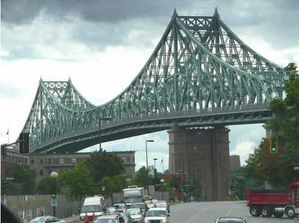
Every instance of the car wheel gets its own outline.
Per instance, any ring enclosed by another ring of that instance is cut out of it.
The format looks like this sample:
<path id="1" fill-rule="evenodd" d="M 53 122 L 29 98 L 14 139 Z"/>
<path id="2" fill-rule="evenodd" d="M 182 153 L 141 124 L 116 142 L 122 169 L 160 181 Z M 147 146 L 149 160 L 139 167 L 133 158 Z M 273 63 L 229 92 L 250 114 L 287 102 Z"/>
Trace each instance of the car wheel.
<path id="1" fill-rule="evenodd" d="M 293 218 L 295 215 L 295 210 L 291 207 L 287 207 L 289 208 L 286 208 L 285 212 L 286 214 L 289 218 Z"/>
<path id="2" fill-rule="evenodd" d="M 256 217 L 260 216 L 261 212 L 260 208 L 257 206 L 251 206 L 250 209 L 250 214 L 255 217 Z"/>
<path id="3" fill-rule="evenodd" d="M 273 213 L 270 207 L 264 206 L 266 207 L 262 207 L 261 213 L 263 217 L 270 217 Z"/>
<path id="4" fill-rule="evenodd" d="M 274 212 L 274 216 L 277 218 L 281 218 L 284 214 L 283 212 Z"/>

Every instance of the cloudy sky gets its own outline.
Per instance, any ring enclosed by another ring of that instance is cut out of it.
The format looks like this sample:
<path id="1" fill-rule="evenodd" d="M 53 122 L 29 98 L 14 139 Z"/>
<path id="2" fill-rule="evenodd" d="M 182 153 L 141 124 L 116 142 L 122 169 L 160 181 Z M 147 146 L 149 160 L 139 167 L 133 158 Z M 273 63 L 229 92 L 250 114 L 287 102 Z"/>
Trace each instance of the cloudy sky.
<path id="1" fill-rule="evenodd" d="M 39 79 L 63 81 L 70 79 L 82 95 L 96 105 L 100 105 L 112 99 L 128 86 L 145 63 L 157 44 L 168 24 L 175 7 L 179 15 L 213 15 L 216 6 L 222 20 L 247 44 L 265 57 L 283 67 L 290 62 L 299 63 L 299 27 L 297 23 L 299 11 L 299 1 L 294 0 L 183 0 L 36 0 L 1 0 L 1 30 L 0 93 L 0 139 L 1 143 L 15 140 L 22 129 L 32 104 L 38 85 Z M 103 144 L 104 149 L 109 151 L 116 150 L 136 150 L 136 158 L 137 168 L 145 164 L 145 139 L 155 139 L 154 143 L 148 144 L 149 152 L 149 164 L 153 164 L 153 158 L 158 158 L 157 166 L 160 171 L 168 169 L 168 136 L 166 132 L 161 132 Z M 242 164 L 258 144 L 261 138 L 265 137 L 265 132 L 261 125 L 249 125 L 245 126 L 230 126 L 230 153 L 241 155 Z"/>

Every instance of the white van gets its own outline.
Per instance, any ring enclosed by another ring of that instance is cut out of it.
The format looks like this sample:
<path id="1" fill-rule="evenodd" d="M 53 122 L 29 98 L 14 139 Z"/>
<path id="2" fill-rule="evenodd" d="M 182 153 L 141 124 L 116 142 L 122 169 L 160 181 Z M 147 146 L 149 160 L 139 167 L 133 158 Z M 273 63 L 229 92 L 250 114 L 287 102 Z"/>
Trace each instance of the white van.
<path id="1" fill-rule="evenodd" d="M 103 196 L 100 196 L 96 195 L 92 197 L 86 197 L 83 204 L 82 209 L 81 207 L 80 218 L 81 220 L 85 220 L 84 219 L 87 214 L 89 221 L 95 220 L 92 218 L 95 217 L 95 218 L 104 214 L 105 208 L 105 201 Z"/>

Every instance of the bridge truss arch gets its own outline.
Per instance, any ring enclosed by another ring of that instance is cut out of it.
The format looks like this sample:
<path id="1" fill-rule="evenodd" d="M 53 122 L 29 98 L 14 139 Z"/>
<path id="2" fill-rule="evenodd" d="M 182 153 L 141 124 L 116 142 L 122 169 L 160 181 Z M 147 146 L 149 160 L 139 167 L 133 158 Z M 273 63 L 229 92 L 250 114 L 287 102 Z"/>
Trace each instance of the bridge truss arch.
<path id="1" fill-rule="evenodd" d="M 175 126 L 192 127 L 201 127 L 206 126 L 264 122 L 270 115 L 268 108 L 270 101 L 274 98 L 283 98 L 283 85 L 289 75 L 283 69 L 267 60 L 245 44 L 224 24 L 216 10 L 213 16 L 179 16 L 175 11 L 161 39 L 142 69 L 127 88 L 112 100 L 100 106 L 95 106 L 83 97 L 72 84 L 71 80 L 59 82 L 41 80 L 28 118 L 22 131 L 30 133 L 30 152 L 77 151 L 97 143 L 101 134 L 103 142 L 171 128 Z M 106 117 L 111 117 L 110 121 L 104 123 L 100 121 Z"/>

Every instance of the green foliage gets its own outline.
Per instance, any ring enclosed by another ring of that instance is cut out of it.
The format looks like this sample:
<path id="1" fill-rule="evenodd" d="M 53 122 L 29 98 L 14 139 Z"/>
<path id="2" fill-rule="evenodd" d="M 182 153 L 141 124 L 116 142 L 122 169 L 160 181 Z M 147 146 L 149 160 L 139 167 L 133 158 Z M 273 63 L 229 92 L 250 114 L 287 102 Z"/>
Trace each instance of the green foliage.
<path id="1" fill-rule="evenodd" d="M 40 194 L 51 194 L 51 178 L 52 177 L 48 176 L 46 177 L 40 181 L 37 187 L 37 188 L 36 192 Z M 56 188 L 57 190 L 57 187 Z"/>
<path id="2" fill-rule="evenodd" d="M 62 182 L 64 187 L 66 191 L 65 192 L 68 198 L 72 200 L 81 199 L 86 196 L 92 196 L 99 193 L 99 184 L 98 186 L 94 180 L 93 180 L 88 167 L 85 163 L 81 162 L 79 162 L 74 168 L 67 170 L 65 170 L 59 173 L 58 181 Z"/>
<path id="3" fill-rule="evenodd" d="M 202 197 L 202 186 L 200 182 L 196 181 L 192 182 L 186 182 L 186 185 L 190 185 L 187 187 L 185 187 L 185 191 L 187 192 L 189 199 L 192 196 L 193 197 L 195 201 L 203 200 L 206 199 Z"/>
<path id="4" fill-rule="evenodd" d="M 14 180 L 10 180 L 2 179 L 1 189 L 2 193 L 8 194 L 11 195 L 30 194 L 34 194 L 35 192 L 35 182 L 36 172 L 28 166 L 27 165 L 11 164 L 10 172 L 10 176 L 12 176 Z"/>
<path id="5" fill-rule="evenodd" d="M 279 187 L 286 186 L 288 182 L 293 181 L 294 175 L 293 166 L 299 166 L 299 90 L 299 78 L 296 63 L 290 63 L 285 69 L 292 74 L 291 78 L 284 84 L 284 89 L 286 96 L 283 100 L 279 99 L 274 99 L 271 103 L 270 108 L 273 113 L 273 118 L 266 124 L 266 128 L 272 130 L 272 138 L 277 140 L 279 150 L 278 153 L 271 154 L 269 148 L 270 148 L 269 139 L 263 139 L 259 147 L 255 150 L 254 154 L 250 155 L 247 161 L 246 170 L 247 176 L 253 178 L 266 180 L 275 187 Z"/>
<path id="6" fill-rule="evenodd" d="M 105 191 L 105 195 L 110 196 L 111 198 L 112 203 L 114 203 L 112 194 L 115 192 L 119 192 L 120 191 L 124 188 L 126 187 L 126 176 L 124 175 L 114 175 L 116 176 L 106 177 L 104 179 Z"/>
<path id="7" fill-rule="evenodd" d="M 104 177 L 106 177 L 118 175 L 123 173 L 124 171 L 123 163 L 121 159 L 115 155 L 108 153 L 104 151 L 99 151 L 97 152 L 93 152 L 90 156 L 90 158 L 85 161 L 90 171 L 92 177 L 95 182 L 101 182 Z"/>
<path id="8" fill-rule="evenodd" d="M 133 180 L 133 184 L 135 184 L 142 187 L 146 187 L 146 186 L 151 184 L 152 180 L 152 178 L 149 174 L 149 171 L 144 167 L 141 168 L 137 171 L 134 179 Z"/>

